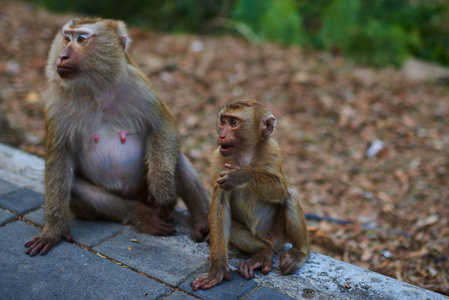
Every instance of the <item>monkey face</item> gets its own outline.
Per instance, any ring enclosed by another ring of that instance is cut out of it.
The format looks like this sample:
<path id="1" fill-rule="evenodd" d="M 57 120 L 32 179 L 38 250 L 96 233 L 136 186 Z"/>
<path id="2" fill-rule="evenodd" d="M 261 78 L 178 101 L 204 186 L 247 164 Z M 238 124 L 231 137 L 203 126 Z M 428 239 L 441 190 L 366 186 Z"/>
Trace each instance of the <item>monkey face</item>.
<path id="1" fill-rule="evenodd" d="M 76 75 L 80 70 L 79 66 L 80 66 L 82 58 L 85 54 L 86 51 L 93 42 L 93 38 L 95 35 L 92 29 L 87 25 L 78 28 L 66 27 L 63 30 L 63 47 L 65 47 L 58 57 L 56 61 L 56 69 L 58 74 L 61 78 L 66 79 Z"/>
<path id="2" fill-rule="evenodd" d="M 252 154 L 257 146 L 259 142 L 267 140 L 271 135 L 274 129 L 275 123 L 275 118 L 267 108 L 254 100 L 240 101 L 229 102 L 219 113 L 219 118 L 217 123 L 218 141 L 220 153 L 225 157 L 236 155 L 240 157 L 244 157 Z"/>
<path id="3" fill-rule="evenodd" d="M 228 113 L 222 113 L 219 118 L 219 132 L 218 143 L 220 147 L 220 152 L 224 157 L 231 156 L 238 148 L 239 144 L 237 143 L 239 135 L 239 132 L 243 129 L 244 125 L 244 120 L 240 115 Z"/>
<path id="4" fill-rule="evenodd" d="M 125 68 L 128 63 L 127 58 L 126 50 L 130 42 L 124 23 L 120 21 L 95 19 L 85 19 L 81 20 L 75 19 L 66 23 L 56 37 L 53 43 L 48 60 L 46 72 L 48 78 L 57 82 L 64 88 L 71 90 L 85 90 L 83 91 L 103 90 L 109 88 L 118 76 Z"/>

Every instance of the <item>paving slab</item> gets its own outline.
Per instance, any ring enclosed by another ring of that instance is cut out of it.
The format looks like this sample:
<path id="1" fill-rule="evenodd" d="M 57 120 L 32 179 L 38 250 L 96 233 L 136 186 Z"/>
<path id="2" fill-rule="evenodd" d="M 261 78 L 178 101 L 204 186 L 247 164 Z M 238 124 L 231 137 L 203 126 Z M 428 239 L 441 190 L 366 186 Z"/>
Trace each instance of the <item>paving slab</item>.
<path id="1" fill-rule="evenodd" d="M 90 248 L 101 243 L 110 238 L 118 234 L 123 231 L 125 227 L 118 223 L 106 221 L 88 221 L 74 218 L 70 220 L 70 225 L 72 236 L 75 242 L 83 245 Z"/>
<path id="2" fill-rule="evenodd" d="M 18 191 L 0 198 L 0 207 L 7 209 L 20 215 L 22 215 L 26 213 L 36 209 L 43 205 L 45 199 L 44 195 L 31 190 L 26 189 L 28 190 Z"/>
<path id="3" fill-rule="evenodd" d="M 164 295 L 170 293 L 172 289 L 158 282 L 116 264 L 68 242 L 61 242 L 47 254 L 43 256 L 31 257 L 25 254 L 24 241 L 37 234 L 40 230 L 20 221 L 16 221 L 0 228 L 0 239 L 2 243 L 0 250 L 0 294 L 2 299 L 158 299 Z"/>
<path id="4" fill-rule="evenodd" d="M 118 234 L 124 230 L 125 226 L 115 222 L 103 221 L 88 221 L 75 218 L 71 218 L 70 221 L 70 227 L 73 239 L 77 243 L 89 248 L 99 244 L 114 236 Z M 28 214 L 24 216 L 25 219 L 32 222 L 37 225 L 44 226 L 45 220 L 45 208 L 43 208 Z"/>
<path id="5" fill-rule="evenodd" d="M 243 299 L 248 300 L 257 300 L 261 299 L 280 300 L 291 300 L 296 299 L 291 297 L 287 295 L 274 290 L 266 287 L 261 287 L 254 292 L 249 295 L 249 296 Z"/>
<path id="6" fill-rule="evenodd" d="M 192 300 L 197 299 L 193 297 L 184 293 L 180 292 L 176 292 L 165 298 L 163 299 L 166 300 Z"/>
<path id="7" fill-rule="evenodd" d="M 214 300 L 219 299 L 240 299 L 258 287 L 258 283 L 253 280 L 246 280 L 240 275 L 235 272 L 231 272 L 231 281 L 223 281 L 217 285 L 210 289 L 206 290 L 200 290 L 192 291 L 190 284 L 198 274 L 196 274 L 183 283 L 179 288 L 182 290 L 192 294 L 193 295 L 200 298 L 209 300 L 210 299 Z"/>
<path id="8" fill-rule="evenodd" d="M 0 179 L 0 196 L 8 194 L 19 190 L 20 188 L 20 187 L 2 179 Z"/>
<path id="9" fill-rule="evenodd" d="M 121 262 L 137 270 L 167 283 L 173 286 L 177 286 L 194 274 L 198 272 L 207 265 L 207 261 L 186 253 L 169 247 L 155 240 L 154 237 L 144 234 L 139 234 L 127 228 L 124 233 L 105 242 L 93 248 L 95 251 Z"/>
<path id="10" fill-rule="evenodd" d="M 17 216 L 6 211 L 2 209 L 0 209 L 0 226 L 7 223 L 12 221 L 18 218 L 17 217 Z"/>
<path id="11" fill-rule="evenodd" d="M 39 225 L 39 226 L 43 227 L 45 222 L 45 208 L 41 208 L 37 210 L 24 215 L 24 219 L 30 221 L 35 224 Z"/>

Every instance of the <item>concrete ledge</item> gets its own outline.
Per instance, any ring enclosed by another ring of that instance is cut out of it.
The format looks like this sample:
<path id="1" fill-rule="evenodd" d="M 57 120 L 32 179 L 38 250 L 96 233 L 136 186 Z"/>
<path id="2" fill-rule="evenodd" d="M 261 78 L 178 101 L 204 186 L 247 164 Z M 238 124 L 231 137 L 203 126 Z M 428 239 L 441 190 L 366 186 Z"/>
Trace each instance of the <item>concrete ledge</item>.
<path id="1" fill-rule="evenodd" d="M 192 292 L 188 287 L 191 278 L 204 271 L 209 255 L 209 248 L 206 243 L 196 244 L 189 239 L 192 229 L 188 223 L 188 213 L 181 209 L 176 209 L 176 221 L 177 235 L 168 237 L 155 237 L 136 233 L 128 226 L 123 230 L 116 230 L 111 240 L 111 235 L 98 235 L 98 241 L 86 243 L 79 242 L 89 249 L 82 248 L 77 245 L 64 242 L 44 257 L 30 258 L 24 254 L 18 254 L 7 251 L 0 251 L 0 264 L 9 263 L 10 268 L 5 272 L 11 272 L 11 276 L 3 276 L 0 291 L 3 295 L 10 295 L 14 298 L 36 298 L 54 295 L 58 298 L 64 298 L 62 289 L 58 285 L 48 284 L 43 294 L 34 294 L 33 290 L 26 291 L 20 288 L 22 280 L 20 270 L 15 269 L 10 261 L 16 259 L 25 260 L 29 269 L 45 267 L 42 259 L 64 270 L 64 261 L 59 260 L 64 253 L 63 248 L 69 253 L 85 254 L 89 259 L 82 268 L 70 268 L 70 264 L 76 265 L 76 261 L 67 262 L 66 276 L 79 278 L 93 276 L 98 268 L 111 268 L 112 272 L 102 275 L 103 283 L 111 276 L 128 273 L 140 280 L 137 286 L 122 287 L 129 290 L 129 294 L 119 288 L 120 278 L 110 278 L 121 294 L 101 294 L 86 282 L 86 288 L 76 290 L 77 296 L 88 298 L 99 296 L 108 298 L 127 297 L 135 294 L 135 289 L 142 291 L 154 289 L 158 293 L 149 298 L 186 299 L 196 297 L 210 299 L 226 295 L 226 298 L 271 299 L 341 299 L 449 299 L 444 296 L 314 252 L 309 262 L 293 276 L 281 276 L 279 270 L 279 258 L 276 254 L 273 259 L 274 270 L 264 277 L 259 271 L 251 281 L 241 280 L 238 275 L 220 290 L 219 286 L 206 292 Z M 31 189 L 39 193 L 44 193 L 44 163 L 42 159 L 5 145 L 0 144 L 0 178 L 18 187 Z M 20 210 L 13 211 L 7 210 L 0 209 L 0 234 L 4 235 L 5 245 L 20 252 L 24 250 L 25 235 L 35 234 L 38 230 L 16 219 L 23 214 Z M 248 257 L 234 250 L 230 250 L 230 265 L 235 271 L 241 260 Z M 42 210 L 36 209 L 25 217 L 38 225 L 42 224 Z M 40 285 L 41 277 L 25 276 L 29 285 Z M 72 226 L 91 226 L 76 221 Z M 159 257 L 164 256 L 164 261 L 147 261 Z M 102 256 L 113 260 L 102 262 Z M 19 295 L 10 289 L 21 289 Z M 7 188 L 14 193 L 14 188 L 6 184 Z M 167 253 L 158 256 L 165 247 Z M 10 236 L 17 231 L 20 235 L 16 237 Z M 96 252 L 100 257 L 90 258 Z M 99 290 L 108 288 L 100 285 Z M 72 231 L 76 241 L 76 231 Z M 92 249 L 90 245 L 99 244 Z M 79 273 L 69 275 L 71 271 Z M 182 273 L 176 275 L 176 270 Z"/>
<path id="2" fill-rule="evenodd" d="M 44 176 L 45 164 L 44 160 L 38 157 L 11 147 L 0 143 L 0 178 L 15 184 L 20 187 L 29 188 L 37 192 L 44 193 Z"/>

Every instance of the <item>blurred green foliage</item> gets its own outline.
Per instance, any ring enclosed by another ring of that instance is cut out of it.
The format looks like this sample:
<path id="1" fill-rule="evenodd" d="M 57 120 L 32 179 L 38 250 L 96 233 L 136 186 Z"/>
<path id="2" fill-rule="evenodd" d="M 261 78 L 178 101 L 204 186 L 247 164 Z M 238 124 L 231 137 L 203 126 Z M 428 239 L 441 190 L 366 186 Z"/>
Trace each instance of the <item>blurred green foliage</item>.
<path id="1" fill-rule="evenodd" d="M 321 35 L 325 47 L 329 50 L 338 47 L 346 50 L 351 42 L 351 40 L 358 28 L 358 16 L 360 9 L 361 0 L 336 0 L 329 3 L 323 12 L 322 17 L 323 22 L 321 28 Z"/>
<path id="2" fill-rule="evenodd" d="M 143 0 L 120 1 L 116 0 L 70 0 L 30 0 L 33 2 L 58 11 L 74 11 L 94 16 L 109 18 L 122 19 L 135 26 L 149 27 L 164 31 L 207 33 L 231 29 L 242 34 L 253 41 L 264 39 L 277 41 L 285 45 L 300 45 L 314 49 L 323 49 L 352 58 L 355 62 L 380 67 L 388 65 L 400 66 L 407 57 L 413 56 L 449 65 L 449 1 L 435 0 L 290 0 Z"/>
<path id="3" fill-rule="evenodd" d="M 203 32 L 208 22 L 221 15 L 228 16 L 235 1 L 231 0 L 221 0 L 217 1 L 213 0 L 201 0 L 201 2 L 193 0 L 127 0 L 127 1 L 115 0 L 30 0 L 34 3 L 54 10 L 66 12 L 77 12 L 91 16 L 96 16 L 104 18 L 121 19 L 134 26 L 155 28 L 160 30 L 190 32 Z"/>
<path id="4" fill-rule="evenodd" d="M 261 18 L 260 31 L 261 36 L 269 40 L 276 40 L 286 45 L 301 44 L 304 39 L 305 35 L 300 14 L 296 10 L 295 0 L 274 0 L 268 8 L 263 14 Z"/>

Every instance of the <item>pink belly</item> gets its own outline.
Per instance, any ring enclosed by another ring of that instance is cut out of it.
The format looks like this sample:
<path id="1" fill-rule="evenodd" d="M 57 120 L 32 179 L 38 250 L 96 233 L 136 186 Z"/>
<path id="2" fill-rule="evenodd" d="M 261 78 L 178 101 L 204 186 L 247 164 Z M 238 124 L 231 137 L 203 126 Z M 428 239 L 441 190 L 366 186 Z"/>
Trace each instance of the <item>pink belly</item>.
<path id="1" fill-rule="evenodd" d="M 107 129 L 103 129 L 91 138 L 85 150 L 78 154 L 78 169 L 81 175 L 96 185 L 124 195 L 132 195 L 138 192 L 145 182 L 144 145 L 139 135 L 135 134 L 126 134 L 126 138 L 123 136 L 125 131 L 121 132 Z"/>

